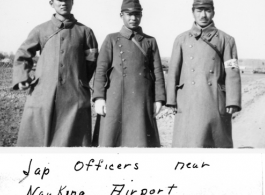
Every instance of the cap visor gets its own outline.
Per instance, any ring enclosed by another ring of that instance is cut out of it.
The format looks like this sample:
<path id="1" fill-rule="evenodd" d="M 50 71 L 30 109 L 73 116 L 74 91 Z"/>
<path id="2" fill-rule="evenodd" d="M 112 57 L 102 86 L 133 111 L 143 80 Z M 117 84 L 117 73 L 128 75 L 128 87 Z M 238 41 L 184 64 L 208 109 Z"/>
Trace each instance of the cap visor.
<path id="1" fill-rule="evenodd" d="M 208 8 L 212 8 L 215 6 L 208 4 L 204 4 L 196 5 L 197 4 L 193 5 L 193 8 L 204 8 L 202 7 Z"/>
<path id="2" fill-rule="evenodd" d="M 140 13 L 138 12 L 142 12 L 142 9 L 132 9 L 134 8 L 130 9 L 131 8 L 122 10 L 122 12 L 131 13 L 136 12 Z"/>

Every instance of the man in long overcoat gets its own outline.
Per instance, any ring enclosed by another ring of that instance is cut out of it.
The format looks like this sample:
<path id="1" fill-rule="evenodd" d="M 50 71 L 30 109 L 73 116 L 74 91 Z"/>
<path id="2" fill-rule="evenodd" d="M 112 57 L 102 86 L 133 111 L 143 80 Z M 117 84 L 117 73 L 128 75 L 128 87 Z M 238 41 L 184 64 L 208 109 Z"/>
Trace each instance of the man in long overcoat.
<path id="1" fill-rule="evenodd" d="M 72 14 L 70 14 L 74 0 L 51 0 L 50 5 L 55 9 L 56 13 L 52 16 L 51 20 L 44 23 L 33 29 L 26 40 L 17 51 L 14 63 L 13 80 L 13 86 L 14 90 L 30 88 L 23 114 L 18 137 L 17 146 L 83 146 L 91 146 L 91 115 L 90 92 L 89 81 L 95 69 L 97 53 L 97 42 L 92 30 L 77 21 Z M 32 58 L 35 56 L 37 51 L 42 51 L 36 67 L 35 77 L 31 78 L 29 73 L 32 68 L 33 64 Z"/>
<path id="2" fill-rule="evenodd" d="M 123 19 L 124 25 L 120 31 L 107 36 L 101 48 L 97 64 L 96 74 L 95 75 L 93 100 L 95 101 L 95 111 L 99 114 L 97 120 L 95 131 L 95 145 L 102 147 L 160 147 L 159 136 L 155 116 L 160 110 L 162 105 L 165 100 L 165 94 L 164 77 L 158 47 L 155 38 L 144 34 L 141 27 L 139 27 L 142 15 L 142 9 L 138 0 L 124 0 L 121 9 L 121 18 Z"/>
<path id="3" fill-rule="evenodd" d="M 213 0 L 194 0 L 193 9 L 193 13 L 195 20 L 192 29 L 179 35 L 176 39 L 174 44 L 170 63 L 167 90 L 167 105 L 173 107 L 177 113 L 175 119 L 173 138 L 173 147 L 218 147 L 229 148 L 233 147 L 231 117 L 233 113 L 241 109 L 241 83 L 237 52 L 235 41 L 233 37 L 216 28 L 213 19 L 215 13 L 214 10 Z"/>

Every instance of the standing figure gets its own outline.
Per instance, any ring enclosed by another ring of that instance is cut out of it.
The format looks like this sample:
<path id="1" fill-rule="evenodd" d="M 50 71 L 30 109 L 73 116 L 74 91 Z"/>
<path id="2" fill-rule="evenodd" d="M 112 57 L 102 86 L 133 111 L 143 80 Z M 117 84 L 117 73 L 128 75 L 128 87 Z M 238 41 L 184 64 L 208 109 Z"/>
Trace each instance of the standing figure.
<path id="1" fill-rule="evenodd" d="M 61 146 L 65 147 L 76 146 L 91 146 L 91 105 L 90 101 L 91 97 L 89 83 L 95 69 L 98 50 L 97 41 L 91 29 L 78 22 L 71 13 L 73 4 L 73 0 L 51 0 L 50 5 L 54 8 L 56 13 L 52 16 L 51 20 L 39 25 L 32 30 L 26 40 L 17 51 L 14 63 L 13 80 L 13 89 L 17 89 L 24 90 L 29 88 L 29 92 L 25 106 L 19 131 L 17 146 Z M 31 78 L 29 74 L 33 66 L 32 58 L 35 56 L 37 51 L 41 52 L 37 65 L 34 78 Z"/>
<path id="2" fill-rule="evenodd" d="M 160 147 L 159 135 L 155 117 L 159 112 L 166 99 L 165 94 L 165 90 L 164 77 L 158 47 L 155 38 L 144 34 L 140 25 L 142 14 L 142 8 L 138 0 L 124 0 L 121 9 L 121 15 L 124 25 L 120 32 L 109 34 L 106 38 L 101 48 L 97 64 L 94 85 L 93 101 L 95 101 L 95 110 L 98 115 L 95 129 L 94 144 L 103 147 Z"/>
<path id="3" fill-rule="evenodd" d="M 167 105 L 174 108 L 176 112 L 173 137 L 173 147 L 196 147 L 200 148 L 204 147 L 211 148 L 215 147 L 222 148 L 233 148 L 231 117 L 233 113 L 241 110 L 241 82 L 236 45 L 233 37 L 216 28 L 212 19 L 215 14 L 214 9 L 213 0 L 194 0 L 193 9 L 193 13 L 195 20 L 192 29 L 179 35 L 176 39 L 174 44 L 170 63 L 167 90 Z"/>

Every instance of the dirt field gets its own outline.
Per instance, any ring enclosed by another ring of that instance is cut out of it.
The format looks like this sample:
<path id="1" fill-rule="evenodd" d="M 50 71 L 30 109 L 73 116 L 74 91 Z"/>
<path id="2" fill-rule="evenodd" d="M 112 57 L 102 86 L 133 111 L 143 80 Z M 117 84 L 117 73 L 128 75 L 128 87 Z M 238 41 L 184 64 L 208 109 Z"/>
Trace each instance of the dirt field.
<path id="1" fill-rule="evenodd" d="M 265 148 L 265 111 L 264 113 L 265 105 L 265 75 L 259 75 L 262 77 L 257 79 L 249 78 L 250 82 L 244 84 L 242 92 L 243 94 L 243 109 L 241 113 L 237 115 L 233 122 L 233 131 L 234 147 L 240 147 Z"/>
<path id="2" fill-rule="evenodd" d="M 233 125 L 233 136 L 235 147 L 265 147 L 265 112 L 262 112 L 262 108 L 265 108 L 265 75 L 251 74 L 243 74 L 242 77 L 243 84 L 242 88 L 243 100 L 243 108 L 242 112 L 234 116 Z M 18 130 L 20 121 L 23 111 L 24 104 L 26 99 L 26 92 L 15 92 L 10 90 L 11 82 L 11 74 L 12 70 L 10 68 L 4 70 L 0 69 L 0 135 L 0 146 L 14 146 L 16 143 Z M 171 110 L 164 107 L 161 112 L 157 117 L 157 121 L 160 135 L 161 143 L 163 147 L 171 147 L 173 130 L 174 116 Z M 93 112 L 93 119 L 95 119 L 95 115 Z"/>
<path id="3" fill-rule="evenodd" d="M 12 69 L 10 68 L 0 68 L 0 123 L 0 146 L 14 146 L 16 142 L 17 138 L 18 129 L 21 117 L 23 110 L 24 103 L 26 98 L 26 92 L 15 92 L 10 90 L 12 73 Z"/>

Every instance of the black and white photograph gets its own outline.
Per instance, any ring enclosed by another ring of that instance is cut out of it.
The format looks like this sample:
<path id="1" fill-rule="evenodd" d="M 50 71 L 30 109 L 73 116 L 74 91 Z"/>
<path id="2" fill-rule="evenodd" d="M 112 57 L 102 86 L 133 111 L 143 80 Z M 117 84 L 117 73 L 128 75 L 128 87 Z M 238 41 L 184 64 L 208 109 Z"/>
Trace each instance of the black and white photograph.
<path id="1" fill-rule="evenodd" d="M 265 140 L 265 47 L 264 0 L 75 0 L 1 0 L 0 17 L 0 154 L 3 158 L 0 174 L 0 195 L 3 188 L 4 195 L 13 193 L 29 195 L 50 194 L 62 195 L 85 194 L 113 195 L 190 194 L 263 194 L 263 167 Z M 12 166 L 20 160 L 21 164 L 15 169 L 5 169 L 6 164 Z M 62 184 L 57 187 L 57 181 L 63 181 L 72 185 L 71 189 Z M 90 190 L 85 181 L 94 182 L 96 187 Z M 229 182 L 239 180 L 244 187 L 235 182 L 234 188 Z M 226 170 L 230 172 L 231 177 L 224 179 Z M 11 189 L 14 181 L 20 190 Z M 73 177 L 80 177 L 82 182 L 77 182 Z M 222 184 L 227 185 L 227 191 L 222 189 Z M 51 175 L 54 169 L 58 169 L 56 175 Z M 209 178 L 218 176 L 217 182 Z M 113 176 L 115 183 L 108 184 Z M 119 179 L 119 175 L 127 175 Z M 34 184 L 26 184 L 31 180 Z M 191 189 L 187 182 L 195 188 Z M 53 189 L 46 189 L 51 185 Z"/>

